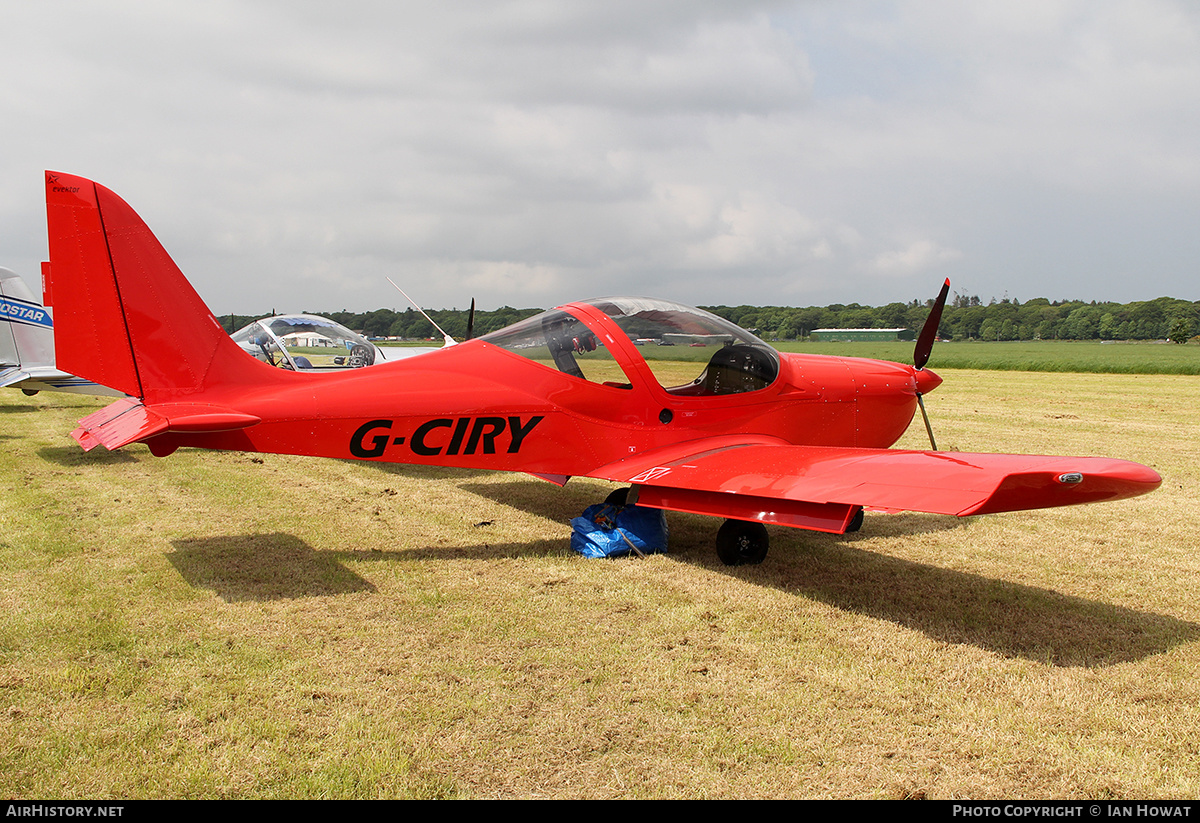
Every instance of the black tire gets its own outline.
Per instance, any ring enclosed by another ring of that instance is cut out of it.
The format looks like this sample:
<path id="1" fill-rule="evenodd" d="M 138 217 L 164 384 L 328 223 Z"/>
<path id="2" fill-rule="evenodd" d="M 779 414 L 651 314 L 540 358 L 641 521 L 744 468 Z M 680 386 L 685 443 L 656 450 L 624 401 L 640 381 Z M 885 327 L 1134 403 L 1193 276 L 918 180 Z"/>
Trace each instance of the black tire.
<path id="1" fill-rule="evenodd" d="M 608 495 L 604 501 L 606 505 L 611 505 L 621 507 L 628 505 L 627 501 L 630 489 L 627 486 L 613 491 Z"/>
<path id="2" fill-rule="evenodd" d="M 725 521 L 717 533 L 716 542 L 717 555 L 726 566 L 751 565 L 760 564 L 766 557 L 769 546 L 769 537 L 765 526 L 760 523 L 729 519 Z"/>
<path id="3" fill-rule="evenodd" d="M 857 533 L 861 528 L 864 521 L 864 510 L 862 507 L 858 507 L 855 515 L 846 528 L 845 533 Z"/>

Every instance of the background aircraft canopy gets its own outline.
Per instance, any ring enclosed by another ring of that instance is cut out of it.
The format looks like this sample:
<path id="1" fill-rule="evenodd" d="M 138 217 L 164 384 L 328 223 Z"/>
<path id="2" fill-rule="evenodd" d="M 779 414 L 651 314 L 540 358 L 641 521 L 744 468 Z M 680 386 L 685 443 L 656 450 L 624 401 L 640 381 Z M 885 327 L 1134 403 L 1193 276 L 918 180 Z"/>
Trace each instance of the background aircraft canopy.
<path id="1" fill-rule="evenodd" d="M 369 366 L 376 361 L 376 348 L 364 337 L 327 318 L 301 314 L 269 317 L 254 322 L 233 334 L 232 339 L 245 351 L 258 359 L 281 368 L 296 370 L 342 369 Z"/>

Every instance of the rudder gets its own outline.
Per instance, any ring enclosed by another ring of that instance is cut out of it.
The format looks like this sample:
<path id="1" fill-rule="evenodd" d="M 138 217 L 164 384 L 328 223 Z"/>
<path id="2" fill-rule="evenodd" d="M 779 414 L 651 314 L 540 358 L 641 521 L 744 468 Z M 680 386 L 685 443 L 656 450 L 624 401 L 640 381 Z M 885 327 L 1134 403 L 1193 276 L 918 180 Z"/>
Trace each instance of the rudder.
<path id="1" fill-rule="evenodd" d="M 115 192 L 84 178 L 47 170 L 45 179 L 50 257 L 46 270 L 46 296 L 53 301 L 58 368 L 141 398 L 149 403 L 175 400 L 202 392 L 219 377 L 222 383 L 261 383 L 271 380 L 276 371 L 245 355 L 233 342 L 142 219 Z"/>

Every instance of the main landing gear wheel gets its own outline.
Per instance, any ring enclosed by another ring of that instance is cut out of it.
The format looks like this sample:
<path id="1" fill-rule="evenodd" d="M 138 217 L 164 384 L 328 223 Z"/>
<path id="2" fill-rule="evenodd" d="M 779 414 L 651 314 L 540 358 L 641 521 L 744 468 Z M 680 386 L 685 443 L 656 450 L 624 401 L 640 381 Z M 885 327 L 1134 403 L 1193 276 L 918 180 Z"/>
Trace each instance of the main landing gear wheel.
<path id="1" fill-rule="evenodd" d="M 864 509 L 860 506 L 845 530 L 846 534 L 858 532 L 862 527 L 864 520 Z"/>
<path id="2" fill-rule="evenodd" d="M 605 504 L 619 507 L 623 507 L 627 505 L 628 497 L 630 490 L 629 486 L 612 491 L 606 498 L 604 502 Z"/>
<path id="3" fill-rule="evenodd" d="M 761 523 L 735 520 L 731 519 L 725 521 L 717 533 L 716 542 L 717 553 L 721 561 L 728 566 L 760 564 L 764 559 L 769 549 L 769 538 L 766 528 Z"/>

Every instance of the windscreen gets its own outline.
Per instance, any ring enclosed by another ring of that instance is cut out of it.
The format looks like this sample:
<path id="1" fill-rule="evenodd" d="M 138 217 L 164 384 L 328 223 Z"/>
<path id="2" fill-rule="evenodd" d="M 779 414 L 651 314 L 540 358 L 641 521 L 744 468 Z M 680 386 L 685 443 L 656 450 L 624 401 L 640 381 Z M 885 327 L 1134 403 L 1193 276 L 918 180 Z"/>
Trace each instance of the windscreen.
<path id="1" fill-rule="evenodd" d="M 633 297 L 615 297 L 584 301 L 602 311 L 633 342 L 665 390 L 680 396 L 709 396 L 755 391 L 769 386 L 779 374 L 779 358 L 774 349 L 743 328 L 707 312 L 668 301 Z M 573 376 L 614 385 L 621 373 L 590 329 L 581 321 L 560 308 L 527 319 L 480 339 Z M 698 377 L 688 378 L 700 363 L 703 369 Z"/>

